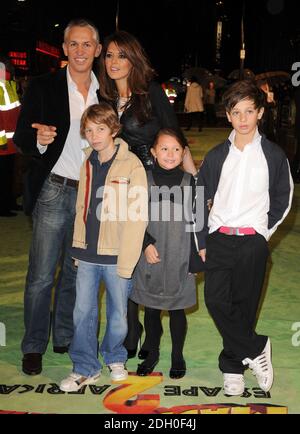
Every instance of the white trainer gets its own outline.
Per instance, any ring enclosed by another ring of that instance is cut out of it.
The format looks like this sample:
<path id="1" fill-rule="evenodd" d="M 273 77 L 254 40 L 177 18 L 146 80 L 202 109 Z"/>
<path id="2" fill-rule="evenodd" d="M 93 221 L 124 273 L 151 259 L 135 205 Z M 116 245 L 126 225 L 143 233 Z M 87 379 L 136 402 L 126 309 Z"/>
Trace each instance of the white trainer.
<path id="1" fill-rule="evenodd" d="M 254 360 L 247 358 L 243 360 L 243 365 L 249 365 L 249 367 L 252 371 L 254 376 L 256 376 L 258 383 L 260 387 L 263 391 L 267 392 L 271 389 L 273 382 L 273 370 L 271 358 L 271 343 L 269 337 L 267 343 L 261 354 L 254 359 Z"/>
<path id="2" fill-rule="evenodd" d="M 66 378 L 60 383 L 60 390 L 66 392 L 76 392 L 82 388 L 84 386 L 90 384 L 95 384 L 98 380 L 100 378 L 101 372 L 99 371 L 98 373 L 93 376 L 86 377 L 81 375 L 82 374 L 77 374 L 73 372 Z"/>
<path id="3" fill-rule="evenodd" d="M 226 395 L 235 396 L 239 396 L 243 394 L 244 393 L 245 385 L 244 376 L 243 374 L 239 374 L 223 373 L 224 387 L 224 394 Z"/>
<path id="4" fill-rule="evenodd" d="M 122 363 L 113 363 L 108 365 L 110 372 L 111 379 L 114 381 L 121 381 L 127 379 L 128 375 L 128 371 L 126 369 L 124 364 Z"/>

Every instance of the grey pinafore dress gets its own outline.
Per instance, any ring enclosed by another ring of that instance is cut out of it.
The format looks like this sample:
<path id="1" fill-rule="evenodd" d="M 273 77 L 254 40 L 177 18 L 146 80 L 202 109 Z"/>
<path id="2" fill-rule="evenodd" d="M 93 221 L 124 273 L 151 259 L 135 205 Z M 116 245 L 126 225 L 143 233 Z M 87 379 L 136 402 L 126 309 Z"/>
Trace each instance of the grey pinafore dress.
<path id="1" fill-rule="evenodd" d="M 184 218 L 184 212 L 182 221 L 175 221 L 174 216 L 174 202 L 169 200 L 171 221 L 152 221 L 149 215 L 149 224 L 147 230 L 150 235 L 156 239 L 155 246 L 159 254 L 161 262 L 154 264 L 148 264 L 145 257 L 144 253 L 142 253 L 132 278 L 133 288 L 130 297 L 136 303 L 149 307 L 162 310 L 175 310 L 188 308 L 196 304 L 196 291 L 195 276 L 189 273 L 189 266 L 191 242 L 191 236 L 190 232 L 186 232 L 186 224 L 188 223 Z M 163 200 L 159 201 L 159 198 L 154 199 L 152 195 L 150 205 L 156 205 L 159 209 L 161 218 L 162 212 Z M 191 175 L 185 173 L 179 188 L 186 186 L 190 186 Z M 151 192 L 151 187 L 156 185 L 151 171 L 147 172 L 149 189 Z M 182 200 L 179 205 L 182 205 Z"/>

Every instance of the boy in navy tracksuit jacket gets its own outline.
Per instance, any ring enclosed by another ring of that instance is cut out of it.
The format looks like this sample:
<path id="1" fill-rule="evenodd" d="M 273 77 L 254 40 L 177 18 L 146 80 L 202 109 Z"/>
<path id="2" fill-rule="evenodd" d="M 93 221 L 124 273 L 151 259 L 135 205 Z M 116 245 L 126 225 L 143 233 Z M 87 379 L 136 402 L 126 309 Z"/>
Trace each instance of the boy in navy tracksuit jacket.
<path id="1" fill-rule="evenodd" d="M 228 119 L 234 128 L 227 141 L 211 150 L 207 155 L 199 172 L 197 186 L 204 186 L 205 208 L 205 220 L 203 230 L 198 234 L 199 254 L 205 263 L 205 302 L 223 339 L 223 349 L 219 357 L 219 366 L 224 378 L 224 394 L 229 395 L 242 395 L 244 391 L 244 371 L 248 365 L 256 376 L 259 386 L 265 391 L 269 391 L 273 381 L 273 370 L 271 360 L 271 345 L 268 337 L 256 334 L 255 329 L 256 316 L 264 280 L 267 260 L 269 252 L 267 242 L 290 210 L 293 191 L 293 184 L 287 159 L 283 151 L 275 144 L 259 133 L 257 125 L 264 112 L 264 95 L 253 82 L 242 81 L 234 84 L 224 95 L 224 102 Z"/>

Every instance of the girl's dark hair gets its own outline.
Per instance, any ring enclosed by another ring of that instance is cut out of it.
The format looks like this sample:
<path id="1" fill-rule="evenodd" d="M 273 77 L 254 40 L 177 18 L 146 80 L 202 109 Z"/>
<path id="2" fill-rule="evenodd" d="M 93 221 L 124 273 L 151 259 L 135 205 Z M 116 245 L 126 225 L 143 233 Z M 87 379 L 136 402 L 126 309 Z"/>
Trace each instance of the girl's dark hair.
<path id="1" fill-rule="evenodd" d="M 85 130 L 88 120 L 97 124 L 104 124 L 109 127 L 113 134 L 118 132 L 121 127 L 118 117 L 111 105 L 105 102 L 100 102 L 99 104 L 95 104 L 88 107 L 83 114 L 81 119 L 80 128 L 80 133 L 82 138 L 85 138 Z"/>
<path id="2" fill-rule="evenodd" d="M 187 146 L 187 142 L 185 137 L 181 131 L 182 130 L 169 128 L 164 128 L 160 130 L 159 130 L 158 134 L 157 134 L 154 142 L 152 146 L 150 146 L 154 148 L 157 144 L 161 136 L 166 135 L 170 136 L 176 139 L 183 149 Z"/>
<path id="3" fill-rule="evenodd" d="M 255 108 L 259 110 L 265 106 L 266 99 L 263 91 L 258 87 L 254 81 L 248 80 L 243 80 L 237 82 L 230 86 L 230 88 L 224 93 L 223 97 L 223 101 L 225 108 L 226 112 L 230 113 L 230 112 L 240 101 L 248 99 L 254 102 Z"/>
<path id="4" fill-rule="evenodd" d="M 132 95 L 128 104 L 141 125 L 146 122 L 151 116 L 151 105 L 148 92 L 150 81 L 155 77 L 155 72 L 151 65 L 145 52 L 139 41 L 132 35 L 125 31 L 118 31 L 113 34 L 105 38 L 99 60 L 99 73 L 100 95 L 106 100 L 115 104 L 119 96 L 115 83 L 107 74 L 105 64 L 105 60 L 109 44 L 112 42 L 116 44 L 122 54 L 130 61 L 132 68 L 128 80 L 128 86 Z"/>

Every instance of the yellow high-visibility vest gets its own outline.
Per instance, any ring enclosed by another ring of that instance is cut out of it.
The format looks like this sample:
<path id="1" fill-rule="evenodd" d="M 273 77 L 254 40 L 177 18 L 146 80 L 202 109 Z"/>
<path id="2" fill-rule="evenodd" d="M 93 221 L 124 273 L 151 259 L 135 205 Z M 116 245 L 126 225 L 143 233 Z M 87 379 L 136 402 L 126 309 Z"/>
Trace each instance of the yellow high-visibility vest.
<path id="1" fill-rule="evenodd" d="M 7 147 L 8 139 L 12 138 L 14 134 L 14 131 L 8 131 L 5 120 L 7 118 L 8 112 L 15 109 L 20 106 L 20 104 L 16 88 L 16 82 L 12 81 L 4 80 L 0 80 L 0 150 Z"/>

